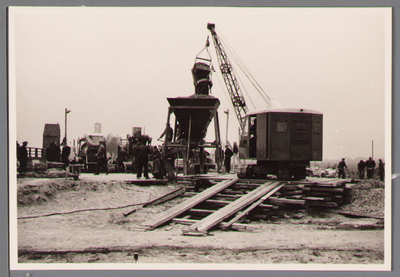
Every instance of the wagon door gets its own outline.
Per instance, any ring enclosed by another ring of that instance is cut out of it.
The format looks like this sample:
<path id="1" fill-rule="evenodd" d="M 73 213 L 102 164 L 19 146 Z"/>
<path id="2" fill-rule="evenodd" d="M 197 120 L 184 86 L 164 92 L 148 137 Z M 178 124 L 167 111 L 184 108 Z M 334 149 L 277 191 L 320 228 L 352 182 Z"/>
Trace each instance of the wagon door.
<path id="1" fill-rule="evenodd" d="M 291 118 L 291 161 L 310 161 L 312 157 L 311 148 L 311 114 L 292 113 Z"/>

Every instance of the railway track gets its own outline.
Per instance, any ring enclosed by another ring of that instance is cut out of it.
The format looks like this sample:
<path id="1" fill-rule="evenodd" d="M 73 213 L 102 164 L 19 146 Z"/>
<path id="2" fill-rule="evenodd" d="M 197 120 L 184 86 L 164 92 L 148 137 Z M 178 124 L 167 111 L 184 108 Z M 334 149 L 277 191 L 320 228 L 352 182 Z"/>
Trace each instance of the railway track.
<path id="1" fill-rule="evenodd" d="M 346 184 L 350 180 L 334 179 L 311 179 L 307 181 L 290 181 L 264 180 L 212 177 L 197 177 L 181 177 L 179 183 L 184 186 L 186 191 L 182 196 L 186 198 L 183 202 L 167 210 L 153 218 L 130 230 L 147 231 L 152 230 L 170 222 L 187 225 L 182 234 L 194 236 L 206 236 L 211 229 L 219 228 L 226 230 L 234 229 L 238 230 L 259 228 L 259 226 L 241 223 L 249 216 L 253 219 L 267 219 L 272 215 L 273 211 L 288 205 L 301 208 L 308 207 L 320 207 L 335 208 L 340 206 L 343 201 L 343 196 L 346 191 Z"/>

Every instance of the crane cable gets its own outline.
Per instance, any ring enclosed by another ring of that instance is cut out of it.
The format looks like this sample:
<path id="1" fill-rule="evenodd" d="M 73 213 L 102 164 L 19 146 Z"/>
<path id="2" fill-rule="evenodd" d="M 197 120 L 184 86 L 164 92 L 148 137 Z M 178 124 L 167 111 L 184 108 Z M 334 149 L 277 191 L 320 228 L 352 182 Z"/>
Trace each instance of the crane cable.
<path id="1" fill-rule="evenodd" d="M 270 98 L 265 92 L 248 69 L 244 63 L 236 53 L 233 48 L 227 41 L 223 36 L 222 39 L 224 40 L 224 44 L 226 44 L 228 50 L 234 59 L 237 63 L 238 66 L 242 69 L 244 73 L 249 79 L 252 83 L 255 88 L 260 92 L 260 91 L 265 95 L 263 96 L 269 100 L 270 100 Z M 250 78 L 249 76 L 250 74 Z"/>
<path id="2" fill-rule="evenodd" d="M 198 59 L 201 53 L 205 50 L 206 50 L 209 58 L 210 63 L 212 62 L 212 58 L 208 49 L 209 45 L 210 45 L 209 41 L 209 37 L 207 37 L 206 45 L 204 47 L 196 56 L 196 59 Z"/>
<path id="3" fill-rule="evenodd" d="M 220 35 L 221 41 L 224 45 L 228 46 L 226 48 L 231 56 L 233 57 L 233 59 L 241 70 L 242 70 L 245 75 L 252 84 L 257 91 L 266 103 L 270 103 L 270 98 L 265 92 L 245 65 L 227 41 L 222 35 Z"/>
<path id="4" fill-rule="evenodd" d="M 238 76 L 236 76 L 238 80 L 238 81 L 244 89 L 243 89 L 247 97 L 247 99 L 249 99 L 255 111 L 256 108 L 254 104 L 252 99 L 247 91 L 244 86 L 242 80 L 241 82 L 240 76 L 236 74 Z M 220 83 L 221 84 L 220 80 L 217 74 L 217 78 Z M 236 107 L 233 107 L 234 109 L 236 113 Z M 223 87 L 223 91 L 225 91 L 226 93 L 226 91 Z M 231 102 L 231 99 L 229 99 L 227 100 Z M 232 71 L 236 71 L 233 69 L 232 67 Z M 233 103 L 231 103 L 232 105 L 233 106 Z M 228 94 L 230 93 L 228 92 L 227 92 Z M 208 37 L 207 40 L 208 42 Z M 207 45 L 206 46 L 207 48 Z M 211 56 L 210 57 L 211 59 Z M 230 98 L 230 95 L 229 96 Z"/>
<path id="5" fill-rule="evenodd" d="M 269 103 L 270 99 L 270 97 L 266 94 L 258 83 L 244 64 L 237 55 L 231 53 L 235 53 L 233 52 L 229 52 L 233 50 L 228 49 L 229 55 L 230 53 L 233 58 L 233 59 L 236 63 L 236 65 L 240 68 L 243 73 L 247 78 L 259 94 L 266 103 Z"/>

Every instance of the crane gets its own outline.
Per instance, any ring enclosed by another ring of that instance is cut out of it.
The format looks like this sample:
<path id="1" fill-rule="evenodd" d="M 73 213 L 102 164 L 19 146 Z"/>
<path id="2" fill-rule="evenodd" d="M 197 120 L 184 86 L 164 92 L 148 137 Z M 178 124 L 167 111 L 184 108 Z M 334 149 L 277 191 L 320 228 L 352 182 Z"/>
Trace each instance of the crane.
<path id="1" fill-rule="evenodd" d="M 288 108 L 276 106 L 265 93 L 255 80 L 250 80 L 251 74 L 245 74 L 267 104 L 266 109 L 249 112 L 235 73 L 220 39 L 215 30 L 215 24 L 208 22 L 207 29 L 211 31 L 220 69 L 240 126 L 239 159 L 252 159 L 257 162 L 247 165 L 244 172 L 237 173 L 246 178 L 266 178 L 268 174 L 274 174 L 280 179 L 304 179 L 306 175 L 306 167 L 310 165 L 310 161 L 322 161 L 322 138 L 323 114 L 315 110 L 300 108 Z"/>
<path id="2" fill-rule="evenodd" d="M 215 24 L 208 23 L 207 27 L 211 32 L 214 44 L 217 54 L 217 56 L 221 72 L 226 86 L 240 126 L 241 130 L 243 129 L 245 116 L 248 111 L 248 107 L 247 106 L 244 98 L 237 78 L 224 48 L 222 45 L 221 41 L 217 34 L 215 30 Z"/>

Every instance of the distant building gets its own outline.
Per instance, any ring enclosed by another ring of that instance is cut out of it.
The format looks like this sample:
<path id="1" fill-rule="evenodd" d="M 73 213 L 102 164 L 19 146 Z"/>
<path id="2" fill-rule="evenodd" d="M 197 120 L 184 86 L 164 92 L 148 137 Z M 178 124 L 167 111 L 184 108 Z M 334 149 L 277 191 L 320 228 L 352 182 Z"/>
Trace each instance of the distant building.
<path id="1" fill-rule="evenodd" d="M 141 137 L 142 133 L 142 128 L 140 127 L 133 127 L 132 130 L 132 136 L 135 137 Z"/>
<path id="2" fill-rule="evenodd" d="M 43 144 L 42 148 L 46 149 L 50 144 L 53 140 L 58 145 L 60 145 L 60 126 L 57 122 L 57 124 L 45 124 L 44 128 L 43 137 Z"/>
<path id="3" fill-rule="evenodd" d="M 94 126 L 94 133 L 99 134 L 101 134 L 101 123 L 96 122 Z"/>

